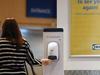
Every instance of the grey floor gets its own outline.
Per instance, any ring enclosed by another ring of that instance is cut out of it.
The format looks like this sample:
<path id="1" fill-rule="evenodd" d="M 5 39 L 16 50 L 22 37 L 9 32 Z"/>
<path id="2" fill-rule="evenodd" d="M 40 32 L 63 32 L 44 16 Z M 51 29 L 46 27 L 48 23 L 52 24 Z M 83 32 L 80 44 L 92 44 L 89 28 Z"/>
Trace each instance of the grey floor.
<path id="1" fill-rule="evenodd" d="M 100 75 L 100 70 L 66 70 L 65 73 L 65 75 Z"/>
<path id="2" fill-rule="evenodd" d="M 100 75 L 100 70 L 65 70 L 64 73 L 64 75 Z M 43 68 L 39 66 L 35 66 L 34 69 L 36 73 L 36 75 L 43 75 L 42 69 Z M 29 72 L 29 75 L 32 75 L 31 72 Z M 30 71 L 32 70 L 28 70 Z"/>

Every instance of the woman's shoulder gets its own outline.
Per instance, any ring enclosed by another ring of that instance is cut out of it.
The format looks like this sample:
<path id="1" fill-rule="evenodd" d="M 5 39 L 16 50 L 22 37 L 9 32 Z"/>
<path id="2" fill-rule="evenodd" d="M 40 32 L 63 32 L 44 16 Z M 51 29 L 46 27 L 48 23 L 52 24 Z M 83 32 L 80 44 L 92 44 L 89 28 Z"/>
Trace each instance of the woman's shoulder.
<path id="1" fill-rule="evenodd" d="M 28 41 L 24 38 L 23 37 L 24 44 L 28 44 Z"/>
<path id="2" fill-rule="evenodd" d="M 23 39 L 23 40 L 26 45 L 27 41 L 24 37 Z"/>
<path id="3" fill-rule="evenodd" d="M 29 43 L 26 39 L 22 39 L 24 40 L 24 45 L 28 46 L 29 47 L 30 47 Z"/>

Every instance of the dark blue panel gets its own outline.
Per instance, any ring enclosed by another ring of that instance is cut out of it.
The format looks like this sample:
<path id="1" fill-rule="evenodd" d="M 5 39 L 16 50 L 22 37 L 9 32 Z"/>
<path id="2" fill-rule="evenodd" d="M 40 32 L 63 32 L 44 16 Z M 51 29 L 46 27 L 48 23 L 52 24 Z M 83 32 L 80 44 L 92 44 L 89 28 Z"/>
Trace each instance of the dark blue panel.
<path id="1" fill-rule="evenodd" d="M 27 9 L 26 13 L 27 17 L 35 17 L 48 18 L 56 18 L 57 16 L 57 0 L 27 0 L 26 4 L 27 3 L 26 7 L 27 5 Z"/>

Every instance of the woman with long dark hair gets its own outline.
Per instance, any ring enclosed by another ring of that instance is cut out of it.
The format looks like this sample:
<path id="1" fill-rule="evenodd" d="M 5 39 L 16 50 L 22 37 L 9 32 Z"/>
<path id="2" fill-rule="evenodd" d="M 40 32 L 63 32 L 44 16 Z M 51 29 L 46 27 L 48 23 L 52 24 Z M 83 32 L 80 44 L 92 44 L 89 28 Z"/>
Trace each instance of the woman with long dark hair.
<path id="1" fill-rule="evenodd" d="M 51 61 L 48 59 L 41 59 L 41 62 L 39 62 L 36 60 L 35 59 L 29 47 L 29 43 L 25 40 L 23 39 L 22 35 L 18 26 L 18 24 L 14 18 L 7 18 L 2 25 L 2 32 L 0 40 L 0 75 L 27 75 L 28 73 L 27 74 L 27 69 L 25 64 L 26 62 L 30 65 L 32 69 L 33 75 L 35 75 L 35 73 L 33 69 L 33 65 L 36 64 L 42 65 L 41 64 L 42 61 L 42 64 L 46 65 L 50 64 Z"/>
<path id="2" fill-rule="evenodd" d="M 34 59 L 34 57 L 31 51 L 30 51 L 28 42 L 25 40 L 23 38 L 21 34 L 20 30 L 18 26 L 18 24 L 14 18 L 7 18 L 4 22 L 2 26 L 2 32 L 0 40 L 0 75 L 27 75 L 26 69 L 25 62 L 28 62 L 31 66 L 37 63 Z M 33 74 L 35 75 L 34 71 L 33 69 Z"/>

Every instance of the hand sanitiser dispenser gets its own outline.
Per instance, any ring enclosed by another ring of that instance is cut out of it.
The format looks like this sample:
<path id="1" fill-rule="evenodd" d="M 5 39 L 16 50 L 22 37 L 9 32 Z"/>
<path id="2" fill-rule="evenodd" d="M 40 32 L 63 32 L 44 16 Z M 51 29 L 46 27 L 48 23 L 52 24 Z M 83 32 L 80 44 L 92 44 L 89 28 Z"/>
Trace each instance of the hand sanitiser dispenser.
<path id="1" fill-rule="evenodd" d="M 43 43 L 44 57 L 45 58 L 46 58 L 53 60 L 49 62 L 52 62 L 46 66 L 43 66 L 43 75 L 64 75 L 63 60 L 64 56 L 63 58 L 63 28 L 44 28 L 43 33 Z"/>
<path id="2" fill-rule="evenodd" d="M 56 42 L 49 42 L 48 45 L 48 59 L 54 60 L 58 60 L 58 43 Z"/>

